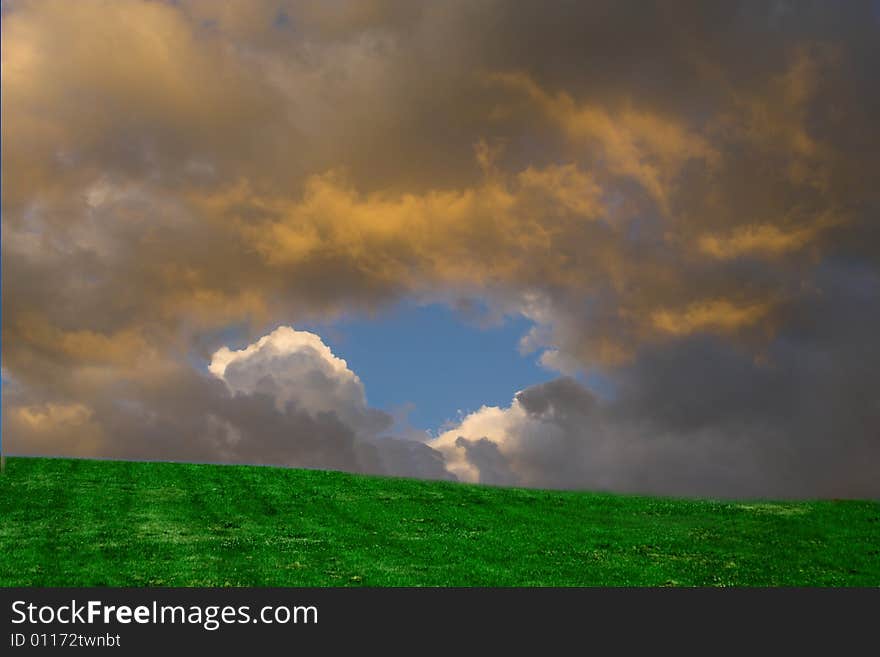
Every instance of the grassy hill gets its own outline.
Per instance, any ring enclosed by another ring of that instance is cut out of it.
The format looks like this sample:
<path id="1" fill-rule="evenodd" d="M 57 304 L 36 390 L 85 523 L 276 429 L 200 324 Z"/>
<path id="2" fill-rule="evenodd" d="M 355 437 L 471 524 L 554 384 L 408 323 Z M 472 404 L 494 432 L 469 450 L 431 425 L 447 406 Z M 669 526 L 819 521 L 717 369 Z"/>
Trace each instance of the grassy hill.
<path id="1" fill-rule="evenodd" d="M 11 458 L 0 480 L 0 585 L 111 585 L 417 586 L 676 585 L 880 585 L 880 503 L 867 501 L 823 501 L 796 503 L 724 502 L 498 488 L 278 468 Z"/>

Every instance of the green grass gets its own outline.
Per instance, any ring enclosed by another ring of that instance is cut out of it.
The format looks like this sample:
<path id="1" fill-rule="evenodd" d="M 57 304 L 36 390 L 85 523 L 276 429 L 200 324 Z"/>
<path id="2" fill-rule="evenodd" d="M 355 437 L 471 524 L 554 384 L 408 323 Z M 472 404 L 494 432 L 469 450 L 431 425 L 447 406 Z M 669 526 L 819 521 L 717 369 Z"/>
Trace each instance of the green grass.
<path id="1" fill-rule="evenodd" d="M 343 473 L 255 467 L 10 458 L 0 480 L 0 585 L 7 586 L 227 586 L 363 586 L 780 585 L 795 586 L 880 585 L 880 504 L 871 501 L 725 502 L 502 488 L 351 475 Z"/>

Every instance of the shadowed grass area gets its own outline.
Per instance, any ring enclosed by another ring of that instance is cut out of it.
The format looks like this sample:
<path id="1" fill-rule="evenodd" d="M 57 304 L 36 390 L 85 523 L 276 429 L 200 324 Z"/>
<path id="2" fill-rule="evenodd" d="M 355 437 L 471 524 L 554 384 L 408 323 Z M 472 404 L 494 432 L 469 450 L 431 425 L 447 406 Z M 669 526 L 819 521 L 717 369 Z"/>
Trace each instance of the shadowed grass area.
<path id="1" fill-rule="evenodd" d="M 0 482 L 0 586 L 226 586 L 364 586 L 783 585 L 839 585 L 880 586 L 880 503 L 868 501 L 763 502 L 724 502 L 487 487 L 279 468 L 49 459 L 9 458 Z"/>

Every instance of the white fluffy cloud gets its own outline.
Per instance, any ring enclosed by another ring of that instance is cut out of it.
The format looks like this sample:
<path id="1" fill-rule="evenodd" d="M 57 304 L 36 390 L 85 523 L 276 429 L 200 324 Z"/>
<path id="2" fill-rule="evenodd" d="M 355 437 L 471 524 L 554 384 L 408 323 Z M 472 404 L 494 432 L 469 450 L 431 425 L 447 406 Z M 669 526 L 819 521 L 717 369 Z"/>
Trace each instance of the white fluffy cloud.
<path id="1" fill-rule="evenodd" d="M 356 470 L 374 473 L 431 478 L 451 478 L 444 465 L 442 455 L 421 442 L 395 438 L 385 434 L 392 424 L 392 418 L 382 411 L 368 406 L 363 383 L 342 358 L 337 357 L 318 335 L 282 326 L 238 351 L 223 347 L 214 352 L 209 367 L 210 372 L 225 383 L 231 393 L 241 397 L 269 396 L 278 412 L 288 414 L 292 411 L 320 421 L 339 421 L 354 438 L 353 448 L 358 462 Z"/>
<path id="2" fill-rule="evenodd" d="M 517 393 L 508 408 L 484 407 L 465 417 L 459 425 L 439 435 L 431 445 L 445 456 L 448 469 L 463 481 L 493 484 L 510 484 L 547 487 L 580 487 L 584 481 L 600 484 L 601 472 L 593 472 L 603 453 L 603 436 L 596 407 L 596 402 L 591 393 L 572 379 L 565 377 L 544 384 L 537 385 Z"/>
<path id="3" fill-rule="evenodd" d="M 515 441 L 526 415 L 515 398 L 510 407 L 504 409 L 492 406 L 484 406 L 463 418 L 459 425 L 441 434 L 433 441 L 432 446 L 444 455 L 448 470 L 456 475 L 459 480 L 474 483 L 495 483 L 487 480 L 487 476 L 481 473 L 480 467 L 469 458 L 470 452 L 468 448 L 472 441 L 486 440 L 502 454 L 509 449 L 511 442 Z"/>
<path id="4" fill-rule="evenodd" d="M 273 398 L 278 409 L 282 411 L 290 404 L 314 417 L 322 413 L 333 413 L 346 425 L 358 434 L 372 435 L 388 427 L 388 417 L 368 407 L 363 384 L 356 374 L 348 368 L 346 361 L 335 356 L 317 334 L 282 326 L 242 349 L 234 351 L 224 346 L 213 354 L 209 369 L 214 375 L 224 381 L 233 393 L 248 394 L 266 394 Z"/>

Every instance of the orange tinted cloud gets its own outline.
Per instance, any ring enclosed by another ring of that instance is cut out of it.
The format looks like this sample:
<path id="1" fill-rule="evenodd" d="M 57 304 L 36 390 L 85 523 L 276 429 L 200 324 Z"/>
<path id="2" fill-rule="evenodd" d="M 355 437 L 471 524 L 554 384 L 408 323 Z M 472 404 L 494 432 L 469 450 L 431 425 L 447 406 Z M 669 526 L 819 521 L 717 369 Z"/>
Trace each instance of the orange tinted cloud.
<path id="1" fill-rule="evenodd" d="M 742 226 L 725 235 L 709 234 L 701 236 L 698 243 L 700 251 L 712 257 L 724 260 L 750 255 L 772 257 L 799 250 L 819 239 L 822 231 L 840 224 L 843 220 L 833 217 L 822 217 L 808 224 L 798 224 L 788 228 L 771 224 L 759 224 Z"/>
<path id="2" fill-rule="evenodd" d="M 639 182 L 664 210 L 668 211 L 669 185 L 685 163 L 691 159 L 701 160 L 707 165 L 717 162 L 720 153 L 700 134 L 688 130 L 685 124 L 672 118 L 635 108 L 629 103 L 620 108 L 606 108 L 599 105 L 579 104 L 564 91 L 552 95 L 523 73 L 503 73 L 488 76 L 488 80 L 526 95 L 546 117 L 559 126 L 572 139 L 585 145 L 592 142 L 599 145 L 608 161 L 608 167 L 612 173 L 631 177 Z"/>
<path id="3" fill-rule="evenodd" d="M 651 315 L 651 320 L 654 327 L 662 332 L 677 336 L 700 332 L 734 333 L 741 328 L 752 326 L 768 314 L 770 307 L 766 304 L 755 304 L 739 305 L 724 299 L 694 303 L 681 310 L 656 310 Z"/>

